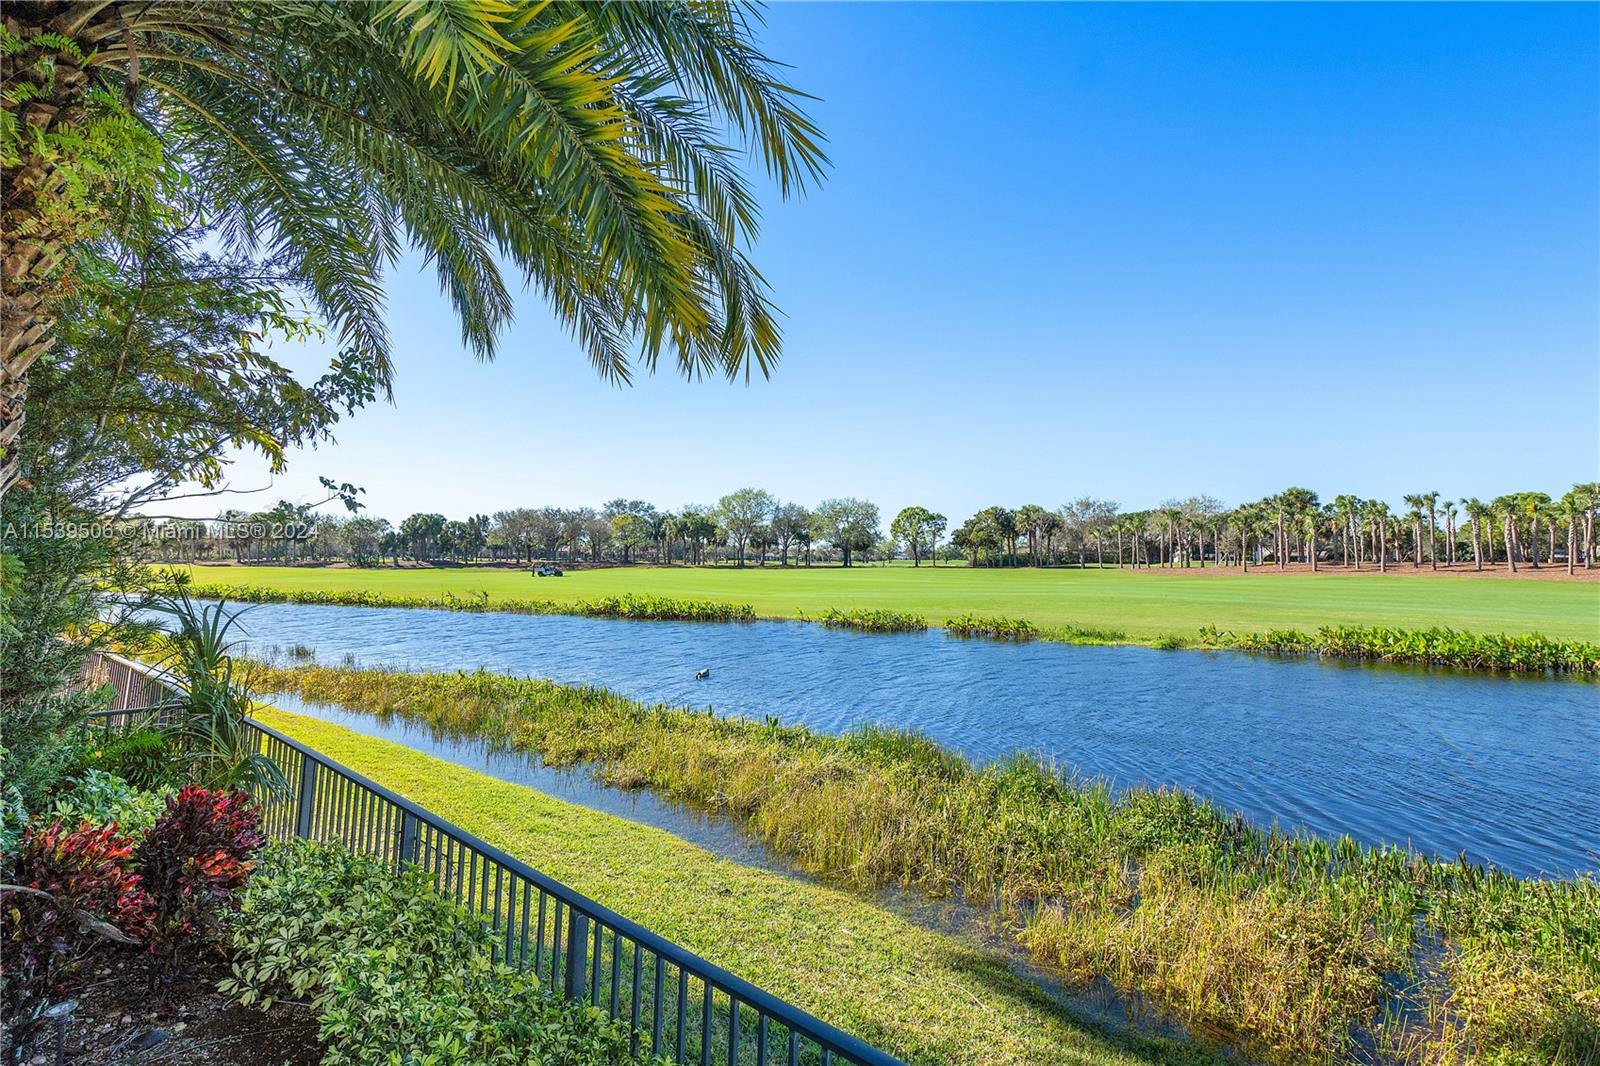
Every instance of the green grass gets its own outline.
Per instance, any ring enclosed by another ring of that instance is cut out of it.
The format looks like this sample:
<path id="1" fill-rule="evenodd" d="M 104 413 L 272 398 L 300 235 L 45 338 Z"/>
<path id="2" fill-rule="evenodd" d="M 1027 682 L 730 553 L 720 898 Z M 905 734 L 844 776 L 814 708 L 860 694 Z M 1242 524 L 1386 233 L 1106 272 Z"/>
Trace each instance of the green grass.
<path id="1" fill-rule="evenodd" d="M 818 617 L 829 609 L 890 611 L 921 616 L 932 626 L 965 613 L 1026 619 L 1042 630 L 1063 627 L 1121 632 L 1133 641 L 1149 643 L 1165 636 L 1193 637 L 1202 626 L 1238 632 L 1358 625 L 1415 628 L 1447 627 L 1478 633 L 1542 633 L 1553 638 L 1600 640 L 1600 583 L 1410 575 L 1237 573 L 1076 569 L 1000 570 L 958 567 L 746 568 L 643 567 L 572 571 L 562 578 L 534 578 L 526 572 L 483 568 L 375 569 L 192 567 L 198 583 L 268 586 L 288 591 L 359 589 L 400 597 L 487 596 L 489 602 L 538 599 L 567 604 L 632 593 L 752 605 L 757 616 L 772 618 Z"/>
<path id="2" fill-rule="evenodd" d="M 955 892 L 970 900 L 995 900 L 1006 927 L 1036 958 L 1075 980 L 1109 979 L 1119 988 L 1140 991 L 1203 1031 L 1227 1035 L 1249 1051 L 1288 1064 L 1349 1061 L 1360 1037 L 1445 1062 L 1464 1039 L 1502 1063 L 1589 1063 L 1600 1055 L 1600 1028 L 1585 1022 L 1600 1002 L 1600 883 L 1588 877 L 1543 882 L 1426 858 L 1397 847 L 1372 848 L 1260 829 L 1185 792 L 1136 788 L 1115 794 L 1101 784 L 1080 782 L 1026 755 L 981 768 L 915 734 L 869 728 L 834 737 L 795 727 L 639 704 L 606 691 L 486 673 L 419 673 L 252 664 L 252 682 L 261 688 L 427 725 L 444 736 L 473 738 L 539 755 L 550 766 L 582 766 L 613 787 L 646 787 L 681 802 L 730 815 L 791 862 L 832 882 L 867 890 L 901 885 L 935 897 Z"/>
<path id="3" fill-rule="evenodd" d="M 1142 1063 L 1212 1063 L 1220 1060 L 1198 1048 L 1165 1040 L 1113 1037 L 1081 1024 L 1007 969 L 995 955 L 910 924 L 846 891 L 805 883 L 724 860 L 665 832 L 583 808 L 339 726 L 263 707 L 259 718 L 394 790 L 588 896 L 787 1000 L 913 1063 L 1036 1063 L 1132 1066 Z"/>

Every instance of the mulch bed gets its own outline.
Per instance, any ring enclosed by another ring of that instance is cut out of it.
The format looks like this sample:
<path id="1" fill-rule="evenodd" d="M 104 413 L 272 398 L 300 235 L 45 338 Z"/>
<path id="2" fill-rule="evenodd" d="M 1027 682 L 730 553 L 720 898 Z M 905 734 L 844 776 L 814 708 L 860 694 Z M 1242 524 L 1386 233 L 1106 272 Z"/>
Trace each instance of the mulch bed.
<path id="1" fill-rule="evenodd" d="M 157 1063 L 193 1063 L 205 1066 L 312 1066 L 323 1058 L 315 1017 L 302 1005 L 278 1002 L 268 1011 L 247 1007 L 216 991 L 216 983 L 229 974 L 225 960 L 215 955 L 187 965 L 164 1006 L 158 1006 L 150 984 L 150 965 L 144 957 L 115 958 L 83 972 L 71 993 L 79 1002 L 68 1029 L 65 1062 L 87 1066 Z M 46 1066 L 57 1061 L 54 1036 L 42 1034 L 30 1063 Z"/>

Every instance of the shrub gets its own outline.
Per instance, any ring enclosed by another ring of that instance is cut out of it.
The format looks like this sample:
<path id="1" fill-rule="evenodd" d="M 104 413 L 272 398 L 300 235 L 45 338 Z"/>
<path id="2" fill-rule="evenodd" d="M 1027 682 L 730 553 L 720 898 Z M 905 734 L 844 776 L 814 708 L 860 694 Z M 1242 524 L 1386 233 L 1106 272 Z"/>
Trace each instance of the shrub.
<path id="1" fill-rule="evenodd" d="M 370 857 L 352 855 L 333 845 L 293 841 L 270 846 L 249 886 L 231 936 L 234 975 L 220 986 L 246 1004 L 270 1005 L 279 995 L 308 999 L 319 1020 L 330 1066 L 408 1062 L 451 1064 L 553 1062 L 581 1064 L 622 1062 L 629 1058 L 625 1033 L 597 1011 L 547 994 L 533 977 L 494 963 L 490 930 L 466 909 L 442 896 L 425 873 L 414 868 L 398 872 Z"/>
<path id="2" fill-rule="evenodd" d="M 21 839 L 3 896 L 0 924 L 3 964 L 0 969 L 8 1015 L 24 1018 L 84 962 L 87 957 L 113 940 L 140 937 L 147 931 L 150 916 L 149 901 L 128 861 L 134 845 L 112 822 L 94 828 L 85 823 L 71 832 L 57 819 L 46 826 L 30 825 Z"/>
<path id="3" fill-rule="evenodd" d="M 135 838 L 143 835 L 155 822 L 166 807 L 169 792 L 153 791 L 137 787 L 122 778 L 92 767 L 78 776 L 69 791 L 58 797 L 52 812 L 54 818 L 68 825 L 114 823 L 123 834 Z"/>
<path id="4" fill-rule="evenodd" d="M 117 777 L 139 789 L 154 790 L 178 784 L 180 776 L 173 752 L 166 737 L 157 729 L 142 729 L 110 738 L 86 751 L 86 767 Z"/>
<path id="5" fill-rule="evenodd" d="M 166 809 L 135 849 L 135 859 L 151 903 L 150 952 L 158 958 L 157 977 L 162 986 L 168 985 L 184 950 L 208 940 L 237 905 L 238 894 L 253 868 L 264 839 L 259 830 L 259 812 L 253 801 L 242 791 L 211 791 L 191 785 L 169 799 Z"/>
<path id="6" fill-rule="evenodd" d="M 927 630 L 927 621 L 920 616 L 906 613 L 884 610 L 855 609 L 848 611 L 842 611 L 836 608 L 829 608 L 818 618 L 822 625 L 832 628 L 847 628 L 860 631 L 884 633 L 891 632 L 918 632 Z"/>

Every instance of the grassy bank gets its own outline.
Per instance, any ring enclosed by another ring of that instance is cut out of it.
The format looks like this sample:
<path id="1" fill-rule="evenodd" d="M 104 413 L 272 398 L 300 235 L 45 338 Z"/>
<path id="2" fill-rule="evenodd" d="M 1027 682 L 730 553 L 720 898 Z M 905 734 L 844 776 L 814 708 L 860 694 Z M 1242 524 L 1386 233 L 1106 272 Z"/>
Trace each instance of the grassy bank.
<path id="1" fill-rule="evenodd" d="M 996 900 L 1022 945 L 1073 979 L 1100 977 L 1145 992 L 1196 1026 L 1281 1061 L 1312 1062 L 1348 1056 L 1359 1040 L 1418 1059 L 1447 1062 L 1468 1053 L 1505 1062 L 1590 1062 L 1600 1051 L 1600 887 L 1594 880 L 1528 881 L 1477 868 L 1432 862 L 1403 850 L 1283 836 L 1175 791 L 1110 792 L 1071 780 L 1026 757 L 981 769 L 919 737 L 870 730 L 833 738 L 794 728 L 640 705 L 609 693 L 487 674 L 406 674 L 307 667 L 261 670 L 257 684 L 535 753 L 554 765 L 588 765 L 600 779 L 622 787 L 646 786 L 697 806 L 725 811 L 794 862 L 831 880 L 862 887 L 908 885 L 931 895 Z"/>
<path id="2" fill-rule="evenodd" d="M 492 605 L 510 602 L 560 604 L 631 594 L 750 605 L 757 616 L 771 618 L 817 617 L 829 608 L 880 610 L 916 615 L 932 626 L 965 613 L 1026 619 L 1037 627 L 1116 632 L 1143 644 L 1171 635 L 1192 636 L 1205 626 L 1237 633 L 1357 625 L 1420 629 L 1443 627 L 1482 633 L 1541 633 L 1557 639 L 1600 640 L 1600 583 L 1363 574 L 1280 575 L 1270 572 L 1079 570 L 998 570 L 957 567 L 748 568 L 637 567 L 574 571 L 559 579 L 531 577 L 527 572 L 474 568 L 393 570 L 202 566 L 191 568 L 197 583 L 303 592 L 357 591 L 410 598 L 483 597 Z"/>
<path id="3" fill-rule="evenodd" d="M 1214 1062 L 1213 1056 L 1168 1041 L 1112 1038 L 1077 1023 L 992 956 L 916 927 L 846 892 L 794 880 L 720 859 L 667 833 L 558 800 L 341 727 L 265 708 L 259 717 L 578 890 L 729 970 L 912 1063 L 1061 1063 L 1094 1066 Z"/>

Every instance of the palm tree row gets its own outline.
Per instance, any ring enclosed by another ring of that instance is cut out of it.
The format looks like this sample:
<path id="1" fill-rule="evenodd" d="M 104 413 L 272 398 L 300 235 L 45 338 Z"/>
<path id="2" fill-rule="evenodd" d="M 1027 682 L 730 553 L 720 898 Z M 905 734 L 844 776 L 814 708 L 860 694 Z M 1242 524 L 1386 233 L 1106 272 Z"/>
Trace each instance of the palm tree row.
<path id="1" fill-rule="evenodd" d="M 1345 568 L 1387 571 L 1391 566 L 1528 569 L 1594 567 L 1600 482 L 1575 486 L 1557 500 L 1538 492 L 1508 494 L 1491 500 L 1443 500 L 1436 491 L 1406 495 L 1402 512 L 1383 501 L 1342 494 L 1325 504 L 1310 490 L 1294 486 L 1267 498 L 1230 508 L 1210 496 L 1196 496 L 1144 510 L 1122 510 L 1115 502 L 1083 498 L 1054 510 L 1035 505 L 984 508 L 942 541 L 945 518 L 922 507 L 906 507 L 883 534 L 875 505 L 863 500 L 828 500 L 811 509 L 754 488 L 731 493 L 714 505 L 689 505 L 672 512 L 641 500 L 615 499 L 598 508 L 519 508 L 452 521 L 439 514 L 413 514 L 397 524 L 376 517 L 329 517 L 286 503 L 256 514 L 230 513 L 217 523 L 173 522 L 144 528 L 153 545 L 168 560 L 225 559 L 262 562 L 344 558 L 360 566 L 405 557 L 429 562 L 490 560 L 530 563 L 536 558 L 603 563 L 701 564 L 714 561 L 803 562 L 852 556 L 865 559 L 963 559 L 973 566 L 1094 566 L 1185 568 L 1200 566 Z"/>

